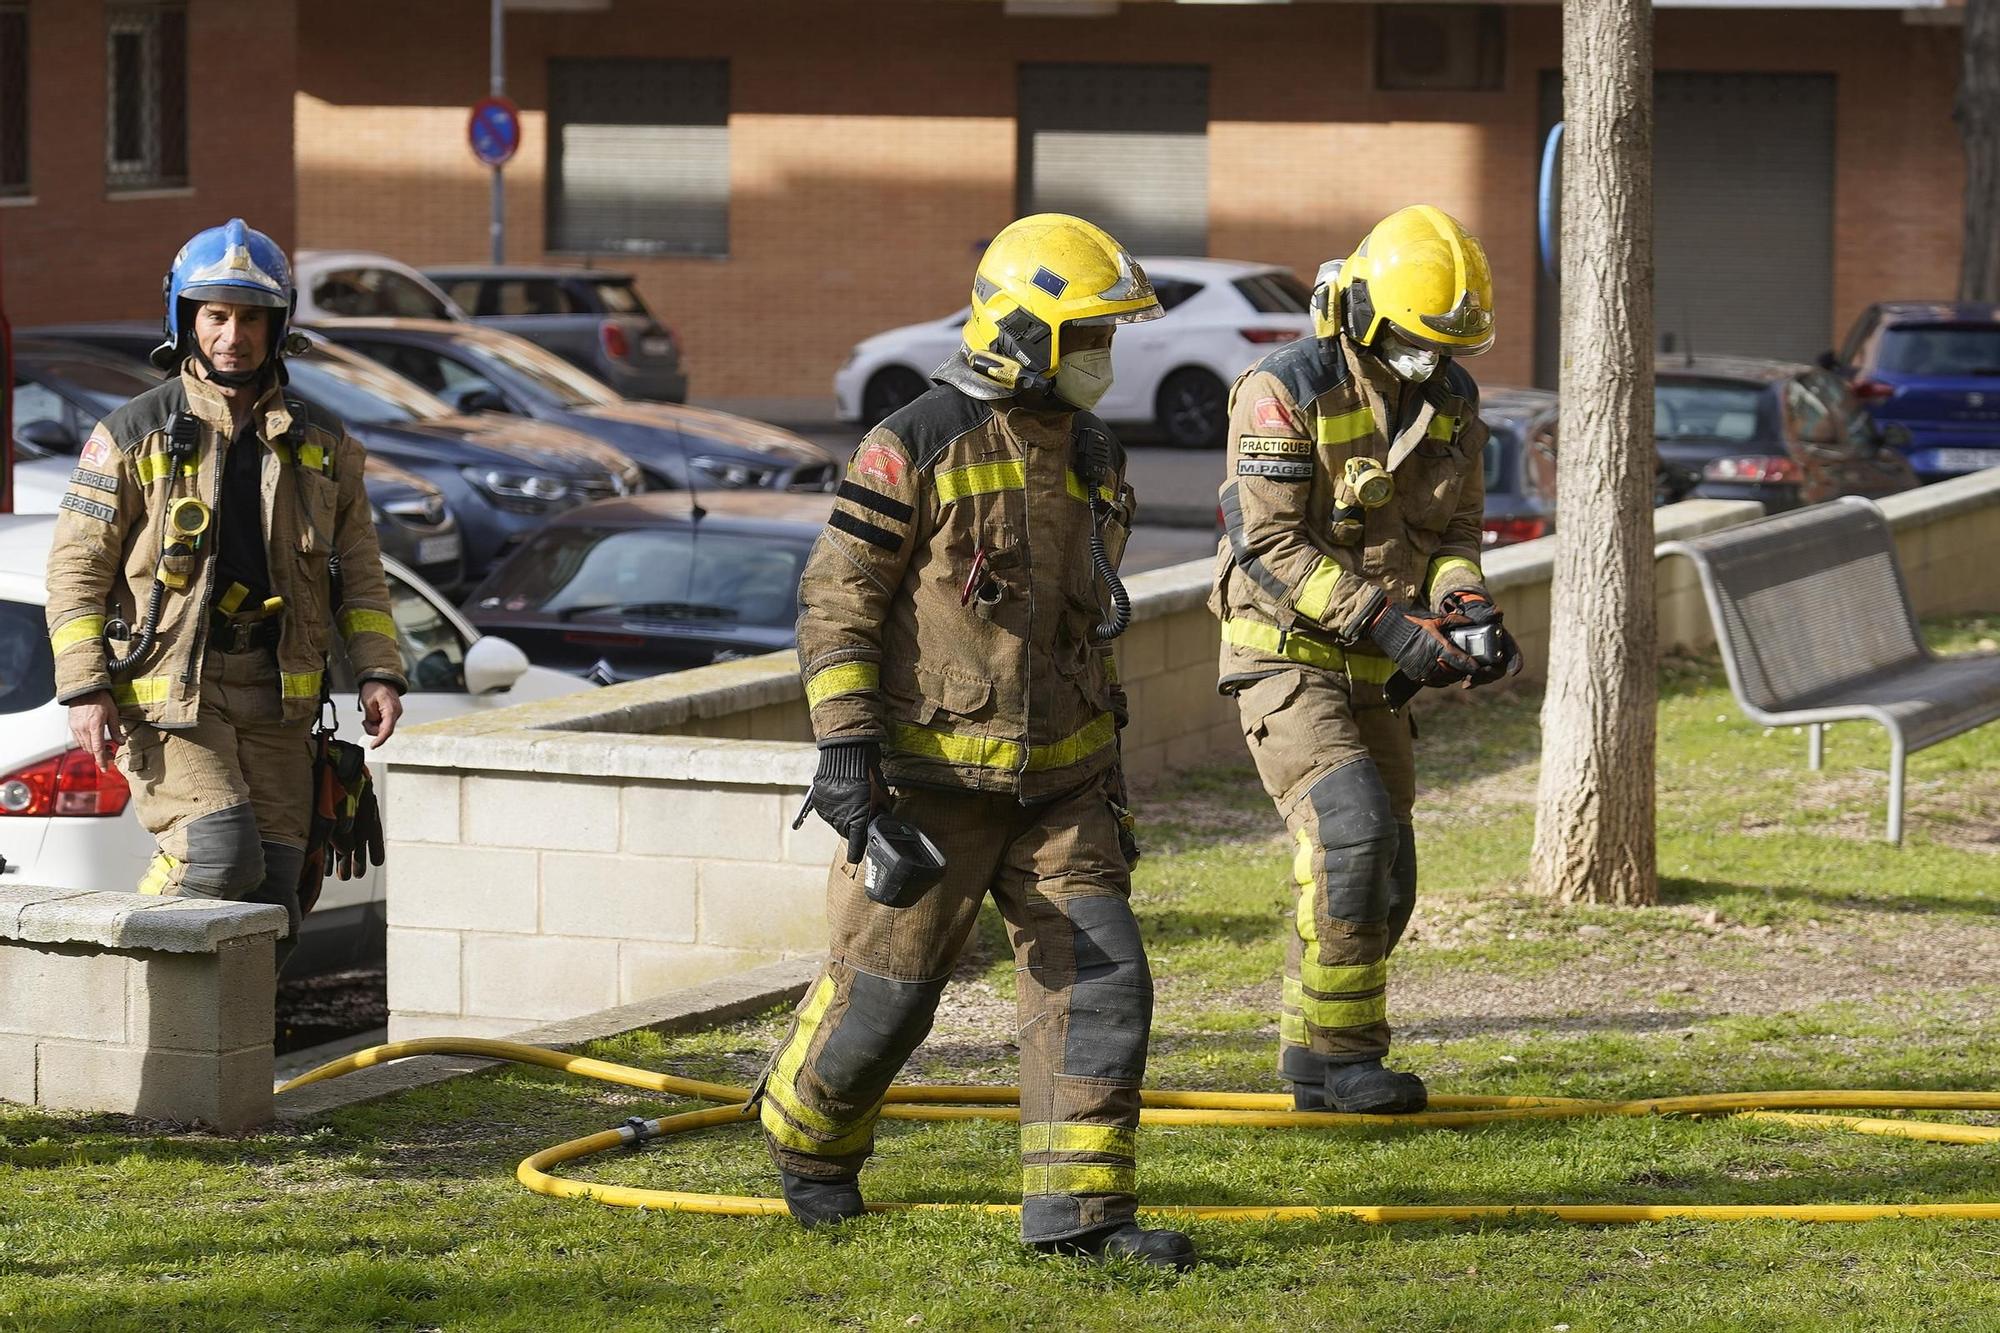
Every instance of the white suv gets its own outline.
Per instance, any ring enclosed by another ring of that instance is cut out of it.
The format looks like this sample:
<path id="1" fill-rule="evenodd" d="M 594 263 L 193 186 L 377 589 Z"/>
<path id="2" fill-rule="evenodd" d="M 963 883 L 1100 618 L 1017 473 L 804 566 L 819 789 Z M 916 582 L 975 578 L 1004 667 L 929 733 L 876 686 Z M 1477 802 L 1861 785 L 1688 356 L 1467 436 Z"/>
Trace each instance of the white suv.
<path id="1" fill-rule="evenodd" d="M 294 279 L 299 299 L 294 321 L 308 324 L 332 317 L 409 317 L 464 321 L 467 315 L 436 285 L 415 268 L 383 255 L 369 252 L 302 250 L 294 258 Z"/>

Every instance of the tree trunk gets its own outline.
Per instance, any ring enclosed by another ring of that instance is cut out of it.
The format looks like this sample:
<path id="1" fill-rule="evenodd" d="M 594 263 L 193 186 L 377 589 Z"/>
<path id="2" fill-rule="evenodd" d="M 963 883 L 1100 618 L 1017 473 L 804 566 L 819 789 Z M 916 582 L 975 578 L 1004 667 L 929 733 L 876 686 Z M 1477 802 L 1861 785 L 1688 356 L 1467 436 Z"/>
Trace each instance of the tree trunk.
<path id="1" fill-rule="evenodd" d="M 1955 113 L 1960 125 L 1966 158 L 1963 250 L 1958 296 L 1962 301 L 2000 302 L 2000 0 L 1965 0 L 1961 83 Z"/>
<path id="2" fill-rule="evenodd" d="M 1556 546 L 1548 686 L 1542 714 L 1543 750 L 1531 878 L 1536 890 L 1561 900 L 1645 905 L 1657 900 L 1654 816 L 1657 676 L 1653 527 L 1652 13 L 1650 0 L 1566 0 L 1564 29 L 1565 119 L 1562 183 L 1560 433 Z"/>

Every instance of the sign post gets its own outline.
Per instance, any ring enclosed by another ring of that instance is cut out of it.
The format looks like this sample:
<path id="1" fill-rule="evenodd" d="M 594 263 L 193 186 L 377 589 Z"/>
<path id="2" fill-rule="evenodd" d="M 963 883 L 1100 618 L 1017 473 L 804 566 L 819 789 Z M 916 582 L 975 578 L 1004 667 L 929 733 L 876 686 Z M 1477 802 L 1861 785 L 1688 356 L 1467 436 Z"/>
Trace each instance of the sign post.
<path id="1" fill-rule="evenodd" d="M 504 263 L 505 249 L 504 192 L 502 170 L 519 148 L 521 135 L 518 107 L 504 95 L 504 0 L 491 0 L 491 54 L 490 93 L 472 106 L 468 127 L 468 138 L 475 157 L 491 169 L 490 258 L 495 265 Z"/>

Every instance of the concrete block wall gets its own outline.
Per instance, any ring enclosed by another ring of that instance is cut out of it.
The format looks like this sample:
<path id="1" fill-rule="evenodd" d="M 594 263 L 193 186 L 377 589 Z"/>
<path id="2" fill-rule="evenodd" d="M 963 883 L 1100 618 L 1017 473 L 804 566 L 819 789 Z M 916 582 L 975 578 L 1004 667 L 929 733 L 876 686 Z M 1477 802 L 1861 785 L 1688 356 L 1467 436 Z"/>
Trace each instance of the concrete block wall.
<path id="1" fill-rule="evenodd" d="M 283 910 L 274 906 L 11 886 L 0 889 L 0 1098 L 57 1109 L 121 1112 L 158 1119 L 202 1122 L 228 1132 L 254 1127 L 272 1118 L 274 943 L 286 924 Z"/>
<path id="2" fill-rule="evenodd" d="M 794 655 L 783 652 L 417 728 L 399 742 L 388 870 L 391 1036 L 508 1033 L 824 948 L 824 878 L 835 842 L 817 818 L 790 829 L 815 767 Z M 1205 608 L 1211 565 L 1205 560 L 1133 577 L 1134 622 L 1119 645 L 1120 672 L 1133 707 L 1123 749 L 1130 771 L 1146 776 L 1244 752 L 1234 707 L 1214 691 L 1220 630 Z M 1893 498 L 1888 504 L 1921 613 L 2000 608 L 2000 471 Z M 1541 678 L 1547 662 L 1555 538 L 1489 553 L 1487 577 L 1523 650 L 1529 678 Z M 1704 649 L 1714 638 L 1694 567 L 1674 558 L 1656 563 L 1661 649 Z M 1759 518 L 1756 503 L 1693 500 L 1655 513 L 1657 540 L 1687 537 Z"/>

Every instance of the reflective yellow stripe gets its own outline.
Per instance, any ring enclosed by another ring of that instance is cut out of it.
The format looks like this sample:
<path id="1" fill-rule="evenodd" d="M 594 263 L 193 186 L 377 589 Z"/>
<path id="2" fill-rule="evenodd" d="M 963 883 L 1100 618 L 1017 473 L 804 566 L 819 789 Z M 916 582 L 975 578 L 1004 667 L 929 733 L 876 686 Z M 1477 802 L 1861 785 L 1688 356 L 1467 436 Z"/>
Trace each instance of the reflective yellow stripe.
<path id="1" fill-rule="evenodd" d="M 1298 891 L 1295 915 L 1298 936 L 1309 946 L 1316 945 L 1317 939 L 1315 901 L 1316 878 L 1314 870 L 1315 847 L 1307 830 L 1302 828 L 1296 831 L 1296 848 L 1293 861 L 1293 878 Z M 1296 984 L 1288 979 L 1288 986 Z"/>
<path id="2" fill-rule="evenodd" d="M 1287 635 L 1274 626 L 1247 619 L 1223 621 L 1222 634 L 1225 641 L 1233 645 L 1280 656 L 1309 665 L 1335 670 L 1344 670 L 1350 679 L 1366 683 L 1384 684 L 1396 674 L 1396 664 L 1388 659 L 1361 655 L 1347 655 L 1338 648 L 1319 640 L 1295 634 Z"/>
<path id="3" fill-rule="evenodd" d="M 1348 965 L 1324 965 L 1307 958 L 1301 964 L 1304 986 L 1323 994 L 1341 994 L 1378 989 L 1387 985 L 1388 965 L 1386 958 L 1368 964 Z"/>
<path id="4" fill-rule="evenodd" d="M 893 738 L 895 748 L 904 752 L 972 766 L 1002 769 L 1022 769 L 1023 748 L 1012 740 L 955 733 L 906 723 L 896 723 Z M 1081 761 L 1116 742 L 1116 722 L 1109 712 L 1100 714 L 1082 728 L 1060 741 L 1027 749 L 1025 769 L 1032 772 L 1059 769 Z"/>
<path id="5" fill-rule="evenodd" d="M 373 633 L 392 639 L 396 639 L 396 624 L 387 612 L 367 609 L 348 609 L 342 611 L 338 620 L 343 637 L 350 638 L 362 633 Z"/>
<path id="6" fill-rule="evenodd" d="M 120 704 L 143 705 L 164 702 L 169 696 L 172 678 L 165 676 L 136 678 L 132 681 L 112 684 L 111 690 L 114 700 Z"/>
<path id="7" fill-rule="evenodd" d="M 303 444 L 296 447 L 293 453 L 294 460 L 298 465 L 320 471 L 325 471 L 327 467 L 327 459 L 324 447 L 316 444 Z"/>
<path id="8" fill-rule="evenodd" d="M 1280 1015 L 1279 1032 L 1281 1042 L 1288 1045 L 1303 1046 L 1308 1045 L 1308 1037 L 1302 1015 L 1288 1013 Z"/>
<path id="9" fill-rule="evenodd" d="M 168 475 L 172 465 L 172 456 L 164 452 L 155 452 L 142 455 L 136 460 L 136 472 L 142 486 L 148 486 Z M 193 463 L 182 464 L 181 476 L 192 477 L 197 474 L 197 465 Z"/>
<path id="10" fill-rule="evenodd" d="M 1074 471 L 1066 471 L 1066 485 L 1069 495 L 1074 499 L 1087 502 L 1090 498 L 1081 480 Z M 1109 486 L 1099 485 L 1097 497 L 1106 503 L 1113 502 L 1114 496 Z"/>
<path id="11" fill-rule="evenodd" d="M 105 626 L 105 617 L 100 615 L 83 615 L 70 620 L 51 633 L 51 645 L 53 654 L 58 655 L 79 644 L 100 640 Z"/>
<path id="12" fill-rule="evenodd" d="M 1330 557 L 1322 555 L 1301 585 L 1293 603 L 1299 612 L 1318 622 L 1325 619 L 1337 584 L 1343 572 L 1341 566 Z"/>
<path id="13" fill-rule="evenodd" d="M 1427 438 L 1447 441 L 1453 437 L 1458 419 L 1447 415 L 1438 415 L 1433 418 L 1426 431 Z"/>
<path id="14" fill-rule="evenodd" d="M 1132 1158 L 1136 1151 L 1136 1130 L 1127 1127 L 1067 1122 L 1028 1122 L 1021 1125 L 1021 1153 L 1025 1155 L 1039 1153 L 1092 1153 Z"/>
<path id="15" fill-rule="evenodd" d="M 805 686 L 809 709 L 816 708 L 829 698 L 876 689 L 879 684 L 879 666 L 870 662 L 848 662 L 824 669 L 813 676 Z"/>
<path id="16" fill-rule="evenodd" d="M 935 488 L 940 503 L 949 504 L 970 496 L 999 491 L 1025 489 L 1025 461 L 1017 459 L 976 464 L 939 473 L 935 479 Z"/>
<path id="17" fill-rule="evenodd" d="M 1298 1009 L 1303 999 L 1302 983 L 1299 979 L 1289 976 L 1284 976 L 1282 983 L 1282 1004 L 1294 1010 Z"/>
<path id="18" fill-rule="evenodd" d="M 1130 1166 L 1055 1164 L 1023 1167 L 1023 1195 L 1131 1193 L 1135 1191 L 1136 1170 Z"/>
<path id="19" fill-rule="evenodd" d="M 1426 585 L 1427 597 L 1431 595 L 1439 581 L 1447 574 L 1456 569 L 1462 568 L 1469 572 L 1475 581 L 1483 581 L 1483 571 L 1475 561 L 1462 557 L 1440 557 L 1432 561 Z"/>
<path id="20" fill-rule="evenodd" d="M 302 673 L 281 673 L 281 696 L 288 699 L 297 698 L 317 698 L 321 691 L 322 672 L 316 670 Z"/>
<path id="21" fill-rule="evenodd" d="M 1345 444 L 1364 437 L 1375 430 L 1374 414 L 1365 406 L 1344 413 L 1319 417 L 1316 429 L 1317 443 L 1324 445 Z"/>
<path id="22" fill-rule="evenodd" d="M 1326 1000 L 1302 994 L 1299 1002 L 1305 1022 L 1311 1026 L 1321 1028 L 1348 1028 L 1364 1026 L 1386 1021 L 1386 994 L 1378 994 L 1360 999 Z"/>
<path id="23" fill-rule="evenodd" d="M 180 863 L 176 858 L 164 852 L 159 852 L 151 860 L 136 889 L 139 894 L 154 896 L 163 895 L 169 886 L 174 871 Z"/>
<path id="24" fill-rule="evenodd" d="M 831 976 L 823 976 L 799 1013 L 795 1030 L 779 1057 L 765 1086 L 766 1103 L 760 1114 L 760 1123 L 780 1142 L 801 1152 L 835 1156 L 859 1150 L 866 1142 L 876 1113 L 872 1110 L 856 1125 L 840 1124 L 801 1101 L 795 1082 L 836 990 Z M 834 1136 L 831 1142 L 799 1133 L 787 1120 L 823 1136 Z"/>

